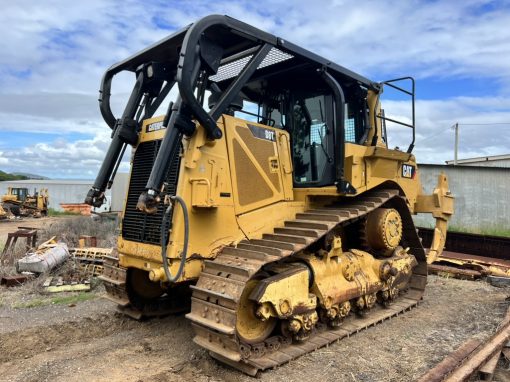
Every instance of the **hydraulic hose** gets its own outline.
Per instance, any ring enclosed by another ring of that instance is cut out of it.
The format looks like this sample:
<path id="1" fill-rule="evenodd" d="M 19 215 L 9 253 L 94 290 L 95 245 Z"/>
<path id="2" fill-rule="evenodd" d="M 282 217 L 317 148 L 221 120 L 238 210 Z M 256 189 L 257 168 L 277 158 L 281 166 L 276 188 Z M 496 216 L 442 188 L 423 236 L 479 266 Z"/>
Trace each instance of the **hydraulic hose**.
<path id="1" fill-rule="evenodd" d="M 187 256 L 187 252 L 189 239 L 189 220 L 188 211 L 185 203 L 183 199 L 179 196 L 171 196 L 170 198 L 172 202 L 167 208 L 163 216 L 161 228 L 161 255 L 164 269 L 167 281 L 170 283 L 174 282 L 180 278 L 182 274 L 186 260 Z M 165 233 L 169 217 L 173 207 L 173 204 L 176 200 L 181 206 L 183 212 L 185 228 L 184 235 L 184 241 L 183 250 L 181 254 L 181 259 L 179 267 L 177 272 L 173 277 L 171 274 L 168 265 L 168 261 L 166 253 L 167 248 L 167 244 L 165 238 Z"/>

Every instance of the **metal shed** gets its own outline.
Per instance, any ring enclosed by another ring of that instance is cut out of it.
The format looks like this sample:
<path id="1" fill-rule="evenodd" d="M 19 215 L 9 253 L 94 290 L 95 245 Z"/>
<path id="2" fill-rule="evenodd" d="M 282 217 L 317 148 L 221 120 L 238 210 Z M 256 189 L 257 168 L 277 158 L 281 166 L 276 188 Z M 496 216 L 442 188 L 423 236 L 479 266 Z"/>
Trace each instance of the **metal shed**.
<path id="1" fill-rule="evenodd" d="M 32 179 L 28 180 L 4 181 L 0 182 L 0 195 L 6 194 L 8 187 L 23 187 L 28 188 L 30 193 L 34 193 L 34 189 L 39 190 L 47 187 L 50 196 L 49 207 L 58 211 L 63 211 L 59 203 L 83 203 L 87 193 L 93 182 L 92 180 L 69 180 L 65 179 L 51 180 L 39 180 Z M 118 173 L 112 186 L 111 190 L 107 191 L 108 209 L 112 211 L 121 211 L 123 208 L 128 182 L 128 174 L 124 173 Z"/>

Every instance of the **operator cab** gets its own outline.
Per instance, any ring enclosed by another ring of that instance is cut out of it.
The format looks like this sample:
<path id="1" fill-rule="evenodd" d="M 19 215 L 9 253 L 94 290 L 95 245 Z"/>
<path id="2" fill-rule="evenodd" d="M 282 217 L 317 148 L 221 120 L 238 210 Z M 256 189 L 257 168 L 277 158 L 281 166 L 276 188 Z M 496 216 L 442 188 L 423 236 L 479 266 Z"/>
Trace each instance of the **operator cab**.
<path id="1" fill-rule="evenodd" d="M 26 199 L 28 195 L 28 189 L 26 188 L 12 188 L 11 191 L 11 195 L 14 195 L 18 201 L 24 202 Z"/>

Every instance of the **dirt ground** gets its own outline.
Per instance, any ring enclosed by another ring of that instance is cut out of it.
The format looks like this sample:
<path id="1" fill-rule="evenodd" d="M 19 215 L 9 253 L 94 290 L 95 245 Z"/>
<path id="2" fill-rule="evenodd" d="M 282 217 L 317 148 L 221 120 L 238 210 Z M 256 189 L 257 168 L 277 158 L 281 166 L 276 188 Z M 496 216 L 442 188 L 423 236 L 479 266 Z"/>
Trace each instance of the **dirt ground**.
<path id="1" fill-rule="evenodd" d="M 14 308 L 20 301 L 28 301 L 35 297 L 27 287 L 0 289 L 0 380 L 5 381 L 181 381 L 250 381 L 254 379 L 229 368 L 223 367 L 209 357 L 207 353 L 192 342 L 193 333 L 189 322 L 181 315 L 138 322 L 118 314 L 113 304 L 100 297 L 103 293 L 100 287 L 96 299 L 69 305 L 49 305 L 30 308 Z M 510 293 L 509 289 L 495 288 L 483 282 L 464 281 L 431 276 L 424 302 L 419 307 L 331 346 L 318 350 L 271 371 L 260 373 L 260 381 L 409 381 L 414 380 L 469 338 L 486 338 L 495 330 L 509 304 L 505 299 Z M 509 372 L 501 370 L 495 380 L 510 381 Z"/>

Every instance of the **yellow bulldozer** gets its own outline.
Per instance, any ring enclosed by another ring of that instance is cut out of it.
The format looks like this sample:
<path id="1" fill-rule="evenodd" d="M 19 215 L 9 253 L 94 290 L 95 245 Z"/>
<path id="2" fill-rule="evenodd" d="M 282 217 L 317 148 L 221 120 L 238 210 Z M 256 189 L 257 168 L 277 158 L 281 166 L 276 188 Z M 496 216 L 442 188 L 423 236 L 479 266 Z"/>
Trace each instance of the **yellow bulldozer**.
<path id="1" fill-rule="evenodd" d="M 105 190 L 111 185 L 126 147 L 132 146 L 130 181 L 118 241 L 118 256 L 109 257 L 102 277 L 109 295 L 126 313 L 137 318 L 190 309 L 186 316 L 195 330 L 194 341 L 218 360 L 251 375 L 286 362 L 413 307 L 421 300 L 427 280 L 427 265 L 443 250 L 448 220 L 453 212 L 453 201 L 445 175 L 439 174 L 437 186 L 430 195 L 423 193 L 415 157 L 414 80 L 410 77 L 382 82 L 373 81 L 287 41 L 229 17 L 212 14 L 110 67 L 103 76 L 100 93 L 100 111 L 113 132 L 111 143 L 94 184 L 85 201 L 99 207 L 104 201 Z M 410 97 L 412 109 L 411 124 L 384 116 L 380 100 L 383 89 L 389 87 Z M 136 82 L 122 115 L 115 118 L 110 107 L 110 93 L 113 76 L 125 71 L 133 73 Z M 412 219 L 415 213 L 431 213 L 436 219 L 435 238 L 428 252 L 423 248 Z M 388 134 L 396 123 L 409 127 L 409 146 L 405 151 L 388 147 Z M 162 108 L 162 116 L 153 117 Z"/>
<path id="2" fill-rule="evenodd" d="M 6 210 L 5 211 L 0 203 L 0 220 L 2 220 L 7 219 L 9 215 Z"/>
<path id="3" fill-rule="evenodd" d="M 33 194 L 30 194 L 28 188 L 22 187 L 8 187 L 6 194 L 1 196 L 1 204 L 6 215 L 11 214 L 14 216 L 27 216 L 38 217 L 47 216 L 48 211 L 49 195 L 47 189 L 41 189 L 38 191 L 35 189 Z"/>

